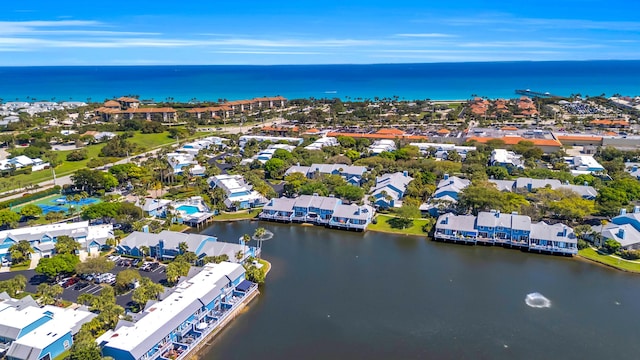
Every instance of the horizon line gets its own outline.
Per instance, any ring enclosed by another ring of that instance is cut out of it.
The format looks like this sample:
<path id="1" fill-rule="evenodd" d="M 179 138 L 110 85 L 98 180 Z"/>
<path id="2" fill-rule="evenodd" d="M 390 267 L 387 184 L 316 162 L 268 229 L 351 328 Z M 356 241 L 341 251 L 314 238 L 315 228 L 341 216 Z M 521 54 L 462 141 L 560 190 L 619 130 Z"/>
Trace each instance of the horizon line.
<path id="1" fill-rule="evenodd" d="M 236 64 L 182 64 L 178 63 L 174 64 L 139 64 L 134 63 L 128 64 L 78 64 L 44 65 L 0 65 L 0 68 L 26 68 L 49 67 L 153 67 L 166 67 L 179 66 L 183 67 L 196 66 L 211 66 L 228 67 L 235 66 L 258 67 L 295 66 L 343 66 L 347 65 L 352 66 L 392 65 L 412 65 L 435 64 L 477 64 L 500 63 L 541 63 L 564 62 L 629 62 L 640 61 L 640 59 L 585 59 L 555 60 L 504 60 L 482 61 L 447 61 L 425 62 L 384 62 L 362 63 L 320 63 L 298 64 L 244 64 L 240 63 Z"/>

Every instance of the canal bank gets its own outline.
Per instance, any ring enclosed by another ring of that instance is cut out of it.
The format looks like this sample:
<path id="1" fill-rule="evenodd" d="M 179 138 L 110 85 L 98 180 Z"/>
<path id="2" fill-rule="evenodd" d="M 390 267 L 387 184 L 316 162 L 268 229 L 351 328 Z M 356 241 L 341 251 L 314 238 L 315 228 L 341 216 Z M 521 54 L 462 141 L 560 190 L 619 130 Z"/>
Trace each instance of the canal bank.
<path id="1" fill-rule="evenodd" d="M 573 359 L 598 359 L 623 356 L 634 358 L 640 349 L 635 337 L 636 322 L 629 314 L 640 312 L 638 280 L 635 276 L 567 258 L 532 254 L 495 247 L 453 246 L 416 237 L 411 237 L 371 232 L 357 233 L 314 227 L 248 222 L 217 223 L 204 231 L 224 239 L 234 239 L 261 226 L 274 233 L 273 239 L 264 242 L 262 255 L 273 264 L 267 284 L 261 290 L 260 298 L 252 303 L 245 316 L 240 316 L 213 340 L 199 359 L 235 358 L 244 359 L 259 357 L 263 359 L 299 358 L 310 359 L 387 358 L 528 359 L 554 358 Z M 527 295 L 536 291 L 550 300 L 549 308 L 533 308 L 524 303 Z"/>

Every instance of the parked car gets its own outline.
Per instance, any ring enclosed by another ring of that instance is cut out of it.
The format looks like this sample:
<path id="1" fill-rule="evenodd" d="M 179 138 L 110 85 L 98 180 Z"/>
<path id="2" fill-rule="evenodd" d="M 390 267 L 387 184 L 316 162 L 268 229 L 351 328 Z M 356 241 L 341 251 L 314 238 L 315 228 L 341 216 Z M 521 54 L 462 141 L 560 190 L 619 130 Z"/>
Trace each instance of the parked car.
<path id="1" fill-rule="evenodd" d="M 79 291 L 84 289 L 89 286 L 90 286 L 90 283 L 83 281 L 79 281 L 74 288 L 74 290 Z"/>
<path id="2" fill-rule="evenodd" d="M 68 279 L 62 284 L 63 289 L 64 288 L 68 288 L 75 284 L 79 281 L 79 278 L 76 277 L 72 277 Z"/>
<path id="3" fill-rule="evenodd" d="M 66 277 L 62 279 L 57 283 L 57 284 L 64 287 L 64 284 L 70 279 L 71 279 L 70 277 Z"/>

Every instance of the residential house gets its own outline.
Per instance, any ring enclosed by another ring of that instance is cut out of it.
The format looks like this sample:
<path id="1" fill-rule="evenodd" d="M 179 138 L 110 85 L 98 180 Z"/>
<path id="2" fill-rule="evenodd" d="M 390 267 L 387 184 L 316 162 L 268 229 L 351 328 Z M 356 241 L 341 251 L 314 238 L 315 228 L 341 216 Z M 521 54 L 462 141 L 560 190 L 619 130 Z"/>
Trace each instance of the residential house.
<path id="1" fill-rule="evenodd" d="M 167 212 L 168 208 L 173 201 L 166 199 L 159 199 L 145 198 L 141 206 L 138 204 L 141 208 L 146 216 L 161 217 L 165 217 Z"/>
<path id="2" fill-rule="evenodd" d="M 327 197 L 315 195 L 302 195 L 293 199 L 284 197 L 272 199 L 264 206 L 262 211 L 259 216 L 261 220 L 266 220 L 288 222 L 299 222 L 312 223 L 333 228 L 361 231 L 365 230 L 372 219 L 375 211 L 371 206 L 366 205 L 360 206 L 353 204 L 349 205 L 343 204 L 340 199 L 333 197 Z"/>
<path id="3" fill-rule="evenodd" d="M 167 154 L 167 161 L 173 170 L 174 174 L 178 175 L 183 173 L 183 168 L 188 167 L 192 167 L 199 164 L 195 159 L 194 155 L 187 153 L 181 153 L 175 152 Z"/>
<path id="4" fill-rule="evenodd" d="M 330 137 L 324 136 L 314 141 L 312 144 L 305 146 L 305 149 L 310 150 L 320 150 L 324 147 L 333 146 L 337 146 L 340 144 L 339 143 L 335 137 Z"/>
<path id="5" fill-rule="evenodd" d="M 446 160 L 449 152 L 454 151 L 460 155 L 462 159 L 465 159 L 468 152 L 477 150 L 475 146 L 461 146 L 453 144 L 435 143 L 410 143 L 410 146 L 418 147 L 422 155 L 424 155 L 432 153 L 435 158 L 443 160 Z"/>
<path id="6" fill-rule="evenodd" d="M 370 153 L 373 155 L 378 155 L 383 152 L 388 152 L 395 151 L 396 149 L 396 145 L 394 140 L 388 139 L 382 139 L 375 141 L 369 148 Z"/>
<path id="7" fill-rule="evenodd" d="M 101 247 L 105 245 L 107 239 L 114 237 L 113 232 L 113 226 L 110 224 L 96 225 L 89 225 L 88 221 L 71 223 L 62 223 L 28 227 L 0 231 L 0 260 L 9 258 L 9 249 L 12 245 L 17 243 L 22 240 L 28 241 L 31 245 L 34 251 L 33 255 L 41 257 L 49 257 L 53 255 L 55 250 L 55 244 L 59 236 L 65 235 L 70 237 L 81 244 L 83 250 L 92 253 L 98 253 Z"/>
<path id="8" fill-rule="evenodd" d="M 582 174 L 589 174 L 602 172 L 605 170 L 603 166 L 596 161 L 593 156 L 585 155 L 581 155 L 579 156 L 569 157 L 565 158 L 565 162 L 569 165 L 572 175 L 576 176 Z"/>
<path id="9" fill-rule="evenodd" d="M 285 177 L 293 173 L 303 173 L 307 178 L 312 179 L 322 176 L 333 175 L 339 175 L 351 185 L 361 185 L 362 179 L 367 170 L 366 166 L 360 166 L 341 164 L 313 164 L 310 166 L 303 166 L 297 165 L 290 167 L 285 173 Z"/>
<path id="10" fill-rule="evenodd" d="M 452 209 L 452 208 L 458 201 L 460 192 L 471 184 L 470 180 L 465 179 L 455 176 L 449 176 L 449 174 L 445 174 L 442 180 L 438 183 L 435 191 L 427 203 L 421 205 L 420 208 L 421 212 L 426 212 L 433 216 L 437 216 Z"/>
<path id="11" fill-rule="evenodd" d="M 81 326 L 97 316 L 84 307 L 72 308 L 65 308 L 48 305 L 41 307 L 29 296 L 21 300 L 12 299 L 4 293 L 0 295 L 0 353 L 4 353 L 7 359 L 13 360 L 52 359 L 57 358 L 72 347 L 74 338 Z"/>
<path id="12" fill-rule="evenodd" d="M 302 144 L 304 139 L 301 138 L 291 137 L 269 136 L 253 135 L 244 135 L 239 137 L 239 146 L 243 148 L 248 141 L 254 140 L 258 142 L 269 141 L 273 143 L 290 143 L 298 145 Z"/>
<path id="13" fill-rule="evenodd" d="M 554 190 L 566 190 L 574 192 L 586 199 L 591 200 L 595 199 L 598 193 L 595 188 L 586 184 L 580 185 L 569 184 L 568 182 L 563 183 L 559 180 L 555 179 L 537 179 L 521 177 L 514 180 L 500 180 L 490 179 L 489 181 L 495 184 L 499 191 L 520 192 L 531 192 L 543 188 L 550 188 Z"/>
<path id="14" fill-rule="evenodd" d="M 268 201 L 263 195 L 252 189 L 251 185 L 247 184 L 241 175 L 230 175 L 224 174 L 211 177 L 207 180 L 212 188 L 218 187 L 224 190 L 227 197 L 224 202 L 227 208 L 238 210 L 239 209 L 247 209 L 262 206 Z"/>
<path id="15" fill-rule="evenodd" d="M 409 176 L 407 171 L 403 172 L 398 172 L 390 174 L 387 174 L 377 177 L 375 186 L 371 190 L 371 195 L 375 200 L 374 205 L 380 208 L 387 208 L 400 207 L 402 203 L 401 199 L 404 197 L 408 184 L 414 179 Z"/>
<path id="16" fill-rule="evenodd" d="M 494 149 L 491 154 L 490 162 L 491 166 L 498 166 L 518 168 L 524 168 L 524 161 L 522 160 L 522 156 L 517 154 L 512 151 L 508 151 L 505 149 Z"/>
<path id="17" fill-rule="evenodd" d="M 243 244 L 237 244 L 220 241 L 214 236 L 167 231 L 166 230 L 157 234 L 145 232 L 134 232 L 122 239 L 116 249 L 117 253 L 140 257 L 144 254 L 160 260 L 166 260 L 171 259 L 180 254 L 180 243 L 187 243 L 187 250 L 196 254 L 200 260 L 206 256 L 215 256 L 226 255 L 232 260 L 236 260 L 236 255 L 239 251 L 243 253 L 242 259 L 258 255 L 259 251 L 256 247 L 247 246 Z M 144 247 L 148 248 L 148 252 L 144 252 Z"/>
<path id="18" fill-rule="evenodd" d="M 640 250 L 640 206 L 635 206 L 632 213 L 627 213 L 626 209 L 621 209 L 620 214 L 612 219 L 611 222 L 604 225 L 594 226 L 592 228 L 593 232 L 601 235 L 600 237 L 596 237 L 595 245 L 602 246 L 606 240 L 612 239 L 620 243 L 623 250 Z"/>

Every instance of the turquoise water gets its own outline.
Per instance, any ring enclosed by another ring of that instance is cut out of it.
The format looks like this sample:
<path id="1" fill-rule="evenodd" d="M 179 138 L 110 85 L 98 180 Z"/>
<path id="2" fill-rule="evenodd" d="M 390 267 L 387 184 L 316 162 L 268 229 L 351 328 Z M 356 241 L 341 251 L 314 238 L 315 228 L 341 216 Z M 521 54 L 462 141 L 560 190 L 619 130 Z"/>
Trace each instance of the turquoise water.
<path id="1" fill-rule="evenodd" d="M 0 67 L 0 97 L 3 101 L 24 100 L 87 101 L 99 101 L 124 95 L 139 95 L 141 99 L 188 101 L 192 100 L 244 99 L 265 96 L 281 95 L 290 98 L 325 98 L 360 99 L 380 97 L 407 99 L 467 99 L 474 95 L 492 97 L 515 97 L 514 89 L 527 89 L 567 96 L 572 94 L 593 95 L 607 94 L 640 95 L 640 61 L 562 61 L 558 62 L 507 62 L 461 63 L 348 65 L 218 66 L 132 66 L 112 67 L 98 66 L 76 67 Z"/>
<path id="2" fill-rule="evenodd" d="M 186 212 L 189 215 L 191 215 L 195 213 L 199 212 L 199 211 L 198 207 L 194 206 L 187 205 L 183 205 L 175 209 L 177 210 Z"/>

